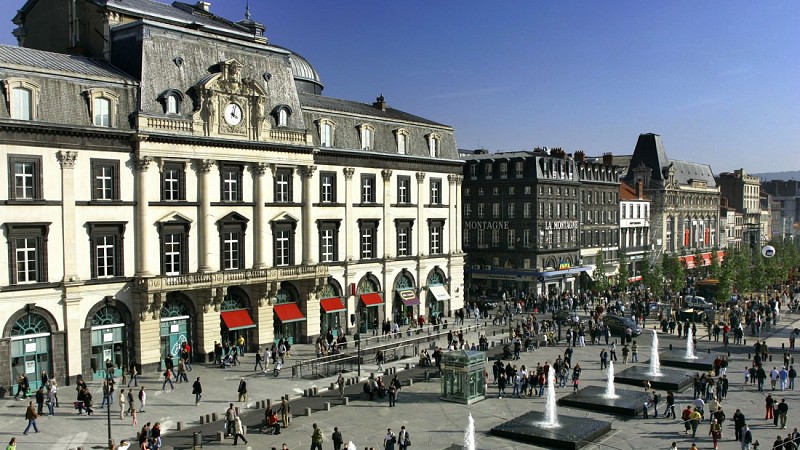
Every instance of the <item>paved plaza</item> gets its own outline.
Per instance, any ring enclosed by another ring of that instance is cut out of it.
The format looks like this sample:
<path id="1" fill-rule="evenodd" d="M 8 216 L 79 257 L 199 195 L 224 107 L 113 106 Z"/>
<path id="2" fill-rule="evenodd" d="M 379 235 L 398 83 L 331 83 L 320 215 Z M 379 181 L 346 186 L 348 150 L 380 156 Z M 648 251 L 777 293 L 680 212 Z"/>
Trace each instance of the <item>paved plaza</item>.
<path id="1" fill-rule="evenodd" d="M 240 366 L 225 370 L 197 364 L 189 375 L 190 382 L 200 375 L 204 388 L 203 401 L 195 407 L 190 384 L 176 384 L 174 390 L 161 391 L 161 383 L 154 374 L 141 377 L 140 385 L 146 385 L 149 393 L 146 412 L 138 414 L 139 427 L 131 426 L 131 418 L 119 419 L 118 404 L 113 404 L 111 418 L 113 438 L 117 441 L 123 438 L 134 440 L 136 431 L 146 422 L 162 422 L 164 449 L 192 448 L 193 432 L 203 432 L 203 449 L 233 445 L 231 438 L 217 443 L 215 434 L 223 429 L 222 421 L 200 426 L 200 415 L 216 413 L 222 418 L 229 402 L 239 406 L 244 423 L 250 427 L 247 446 L 256 449 L 280 447 L 283 442 L 292 450 L 309 448 L 313 422 L 322 428 L 326 440 L 323 448 L 332 448 L 330 437 L 334 426 L 339 427 L 346 441 L 352 441 L 360 448 L 380 448 L 387 428 L 391 427 L 396 432 L 404 425 L 411 433 L 414 448 L 446 449 L 461 448 L 469 414 L 475 419 L 477 449 L 536 448 L 531 446 L 488 435 L 491 428 L 527 412 L 544 410 L 544 398 L 497 398 L 497 389 L 490 384 L 488 399 L 468 406 L 440 401 L 438 378 L 424 383 L 422 368 L 404 370 L 406 363 L 416 363 L 415 358 L 387 364 L 384 368 L 395 368 L 404 385 L 398 397 L 397 407 L 390 408 L 386 400 L 370 402 L 361 396 L 361 385 L 347 387 L 348 406 L 342 405 L 337 392 L 327 390 L 335 378 L 312 380 L 292 378 L 289 370 L 284 370 L 278 378 L 253 371 L 253 357 L 249 354 Z M 105 409 L 96 408 L 94 416 L 78 415 L 71 405 L 74 395 L 74 387 L 62 386 L 60 392 L 61 406 L 54 417 L 41 417 L 38 422 L 42 433 L 23 436 L 25 401 L 0 400 L 0 425 L 6 443 L 12 435 L 18 438 L 18 449 L 32 450 L 84 448 L 104 448 L 107 437 Z M 612 421 L 612 432 L 584 448 L 623 449 L 666 448 L 676 440 L 680 449 L 688 449 L 692 442 L 697 442 L 699 448 L 712 448 L 707 421 L 700 425 L 696 441 L 684 434 L 681 421 L 663 418 L 661 414 L 666 405 L 662 399 L 658 419 L 623 419 L 605 414 L 561 407 L 558 414 Z M 771 420 L 764 420 L 764 394 L 757 392 L 754 385 L 744 385 L 742 375 L 755 338 L 747 337 L 748 346 L 731 346 L 731 363 L 727 373 L 731 382 L 728 398 L 723 404 L 727 417 L 721 449 L 738 449 L 740 443 L 733 441 L 732 414 L 738 408 L 742 409 L 755 436 L 767 450 L 778 433 L 785 435 L 796 425 L 794 413 L 800 391 L 777 392 L 776 399 L 786 398 L 790 409 L 787 430 L 775 430 Z M 283 395 L 291 396 L 294 417 L 291 426 L 278 436 L 262 435 L 253 427 L 263 419 L 263 409 L 256 409 L 256 402 L 269 399 L 276 404 Z M 573 359 L 584 369 L 581 378 L 582 385 L 605 386 L 605 371 L 599 370 L 599 346 L 576 347 Z M 788 334 L 800 317 L 785 315 L 774 333 L 765 335 L 776 365 L 780 367 L 781 343 L 788 345 Z M 537 362 L 554 361 L 565 349 L 564 344 L 523 354 L 514 364 L 535 367 Z M 698 351 L 723 354 L 721 343 L 708 342 L 704 330 L 699 330 Z M 637 340 L 640 347 L 640 366 L 648 363 L 651 331 L 647 331 Z M 247 404 L 236 402 L 238 382 L 243 376 L 248 382 L 249 399 Z M 683 348 L 683 339 L 660 333 L 660 348 L 665 351 L 671 343 L 674 348 Z M 292 357 L 294 361 L 313 356 L 313 346 L 295 345 Z M 680 411 L 691 400 L 692 388 L 676 395 L 676 410 Z M 489 324 L 483 331 L 492 339 L 500 340 L 503 328 Z M 362 368 L 362 379 L 378 369 L 368 361 Z M 318 397 L 301 398 L 303 390 L 318 387 Z M 100 386 L 91 384 L 97 406 L 101 402 Z M 555 390 L 559 397 L 572 392 L 572 386 Z M 477 342 L 477 333 L 471 332 L 466 337 L 467 342 Z M 323 411 L 325 401 L 333 404 L 330 411 Z M 310 418 L 303 415 L 306 407 L 312 407 Z M 643 389 L 618 384 L 617 389 Z M 615 370 L 625 369 L 620 357 Z M 177 431 L 177 422 L 182 422 L 184 431 Z M 412 386 L 405 386 L 408 378 L 414 378 Z M 443 337 L 437 344 L 447 345 Z M 768 361 L 764 368 L 772 369 Z"/>

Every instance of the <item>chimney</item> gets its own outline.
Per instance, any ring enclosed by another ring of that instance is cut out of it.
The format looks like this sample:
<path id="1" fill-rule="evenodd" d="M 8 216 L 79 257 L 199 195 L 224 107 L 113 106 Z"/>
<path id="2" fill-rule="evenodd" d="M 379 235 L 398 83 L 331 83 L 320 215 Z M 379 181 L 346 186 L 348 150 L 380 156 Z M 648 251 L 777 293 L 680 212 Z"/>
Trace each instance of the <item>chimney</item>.
<path id="1" fill-rule="evenodd" d="M 636 186 L 637 198 L 641 200 L 642 199 L 644 198 L 644 184 L 642 180 L 638 180 L 636 184 Z"/>
<path id="2" fill-rule="evenodd" d="M 198 1 L 195 6 L 199 9 L 203 10 L 204 11 L 209 12 L 210 10 L 211 3 L 206 1 Z"/>
<path id="3" fill-rule="evenodd" d="M 585 152 L 581 151 L 583 150 L 579 150 L 574 153 L 574 157 L 575 161 L 580 162 L 584 162 L 585 160 Z"/>
<path id="4" fill-rule="evenodd" d="M 376 100 L 373 104 L 374 107 L 380 109 L 380 110 L 385 112 L 386 110 L 386 103 L 383 95 L 381 94 Z"/>
<path id="5" fill-rule="evenodd" d="M 602 160 L 604 165 L 613 165 L 613 156 L 611 152 L 607 152 L 602 155 Z"/>

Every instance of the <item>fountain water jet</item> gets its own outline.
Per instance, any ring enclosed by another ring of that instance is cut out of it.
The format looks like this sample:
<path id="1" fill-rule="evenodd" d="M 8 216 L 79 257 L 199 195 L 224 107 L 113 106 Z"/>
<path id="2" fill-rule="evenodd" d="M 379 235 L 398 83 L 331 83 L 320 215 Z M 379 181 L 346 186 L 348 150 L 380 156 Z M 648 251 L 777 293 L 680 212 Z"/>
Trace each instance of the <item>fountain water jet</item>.
<path id="1" fill-rule="evenodd" d="M 651 347 L 650 368 L 648 374 L 655 377 L 659 377 L 663 375 L 662 374 L 660 366 L 658 337 L 657 330 L 653 329 L 653 337 Z"/>
<path id="2" fill-rule="evenodd" d="M 475 435 L 475 431 L 474 420 L 471 414 L 469 414 L 467 427 L 464 434 L 464 450 L 476 450 Z"/>
<path id="3" fill-rule="evenodd" d="M 698 359 L 695 353 L 694 339 L 694 335 L 693 328 L 689 327 L 688 329 L 686 345 L 686 352 L 684 358 L 687 359 Z"/>
<path id="4" fill-rule="evenodd" d="M 556 408 L 555 379 L 555 369 L 550 365 L 547 376 L 546 408 L 544 414 L 544 420 L 539 425 L 544 428 L 558 428 L 560 425 L 558 421 Z"/>
<path id="5" fill-rule="evenodd" d="M 607 369 L 607 381 L 605 394 L 603 396 L 604 398 L 609 399 L 616 399 L 620 397 L 615 393 L 614 378 L 614 370 L 613 361 L 609 361 Z"/>
<path id="6" fill-rule="evenodd" d="M 349 441 L 347 445 L 347 450 L 358 450 L 356 445 L 351 441 Z"/>

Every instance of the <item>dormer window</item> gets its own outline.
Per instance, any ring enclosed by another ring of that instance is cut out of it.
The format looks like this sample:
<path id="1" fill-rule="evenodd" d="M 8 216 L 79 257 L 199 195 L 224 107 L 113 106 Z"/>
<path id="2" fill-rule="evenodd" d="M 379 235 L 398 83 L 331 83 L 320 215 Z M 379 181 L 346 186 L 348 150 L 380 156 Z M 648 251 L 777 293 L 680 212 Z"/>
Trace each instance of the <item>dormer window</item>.
<path id="1" fill-rule="evenodd" d="M 408 154 L 408 147 L 407 149 L 409 133 L 407 130 L 401 128 L 396 130 L 395 131 L 397 147 L 397 153 L 403 155 Z"/>
<path id="2" fill-rule="evenodd" d="M 320 140 L 320 147 L 332 147 L 334 143 L 335 129 L 335 123 L 328 119 L 319 119 L 318 123 Z"/>
<path id="3" fill-rule="evenodd" d="M 287 105 L 278 105 L 273 109 L 272 114 L 274 116 L 276 127 L 287 127 L 289 118 L 292 112 L 291 108 Z"/>
<path id="4" fill-rule="evenodd" d="M 374 127 L 369 124 L 361 124 L 359 127 L 360 134 L 361 148 L 363 150 L 369 150 L 373 148 L 374 131 Z"/>
<path id="5" fill-rule="evenodd" d="M 183 99 L 183 95 L 180 91 L 173 89 L 168 89 L 160 95 L 158 99 L 164 109 L 164 114 L 176 115 L 180 113 L 181 105 Z"/>
<path id="6" fill-rule="evenodd" d="M 116 125 L 115 120 L 118 97 L 114 92 L 102 89 L 93 89 L 86 92 L 89 99 L 90 111 L 92 122 L 95 126 L 102 127 L 112 127 Z"/>
<path id="7" fill-rule="evenodd" d="M 12 119 L 21 120 L 38 120 L 36 112 L 38 108 L 38 101 L 39 87 L 25 80 L 12 78 L 4 80 L 6 95 L 9 102 L 9 111 Z"/>
<path id="8" fill-rule="evenodd" d="M 429 152 L 429 156 L 432 157 L 437 158 L 441 156 L 440 144 L 440 140 L 441 140 L 440 136 L 434 133 L 432 133 L 425 136 L 428 142 Z"/>

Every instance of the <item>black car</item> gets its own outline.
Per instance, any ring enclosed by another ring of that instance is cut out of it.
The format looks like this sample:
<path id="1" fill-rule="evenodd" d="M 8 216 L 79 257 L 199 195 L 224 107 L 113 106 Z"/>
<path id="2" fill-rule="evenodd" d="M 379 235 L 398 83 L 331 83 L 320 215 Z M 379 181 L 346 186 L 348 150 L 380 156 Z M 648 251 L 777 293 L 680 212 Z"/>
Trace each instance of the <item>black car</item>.
<path id="1" fill-rule="evenodd" d="M 567 309 L 562 309 L 553 313 L 553 320 L 563 325 L 572 324 L 576 322 L 574 318 L 577 316 L 577 313 L 571 310 Z M 580 323 L 580 320 L 576 321 Z"/>
<path id="2" fill-rule="evenodd" d="M 634 337 L 642 334 L 642 328 L 629 318 L 611 315 L 603 317 L 603 322 L 611 331 L 612 335 L 625 336 L 625 329 L 630 328 Z"/>

